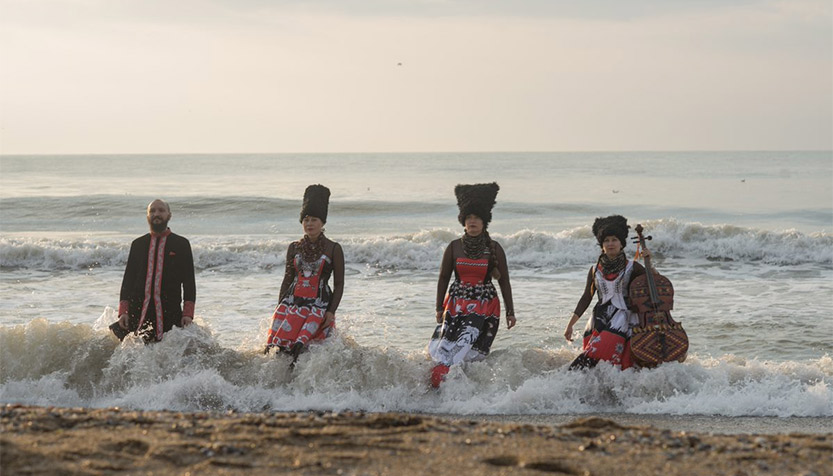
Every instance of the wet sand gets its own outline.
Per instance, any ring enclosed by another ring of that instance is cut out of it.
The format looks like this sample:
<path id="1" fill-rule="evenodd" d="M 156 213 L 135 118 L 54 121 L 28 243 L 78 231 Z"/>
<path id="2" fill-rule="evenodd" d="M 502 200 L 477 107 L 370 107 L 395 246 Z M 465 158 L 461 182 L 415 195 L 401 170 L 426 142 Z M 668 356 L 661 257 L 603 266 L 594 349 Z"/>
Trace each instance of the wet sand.
<path id="1" fill-rule="evenodd" d="M 833 475 L 833 433 L 733 434 L 699 433 L 623 423 L 612 418 L 573 418 L 560 426 L 406 414 L 334 413 L 326 412 L 247 414 L 153 412 L 112 409 L 53 408 L 7 405 L 0 412 L 0 473 L 5 474 L 278 474 L 311 475 L 510 474 L 603 475 L 611 473 L 649 475 Z"/>
<path id="2" fill-rule="evenodd" d="M 788 434 L 792 433 L 813 434 L 833 434 L 833 417 L 770 417 L 748 416 L 735 417 L 714 415 L 687 415 L 607 413 L 593 415 L 606 419 L 612 420 L 623 426 L 650 426 L 655 428 L 689 432 L 723 434 Z M 466 415 L 450 416 L 434 414 L 430 415 L 457 420 L 473 420 L 506 423 L 552 425 L 556 426 L 568 423 L 581 416 L 575 415 L 526 414 L 512 415 Z"/>

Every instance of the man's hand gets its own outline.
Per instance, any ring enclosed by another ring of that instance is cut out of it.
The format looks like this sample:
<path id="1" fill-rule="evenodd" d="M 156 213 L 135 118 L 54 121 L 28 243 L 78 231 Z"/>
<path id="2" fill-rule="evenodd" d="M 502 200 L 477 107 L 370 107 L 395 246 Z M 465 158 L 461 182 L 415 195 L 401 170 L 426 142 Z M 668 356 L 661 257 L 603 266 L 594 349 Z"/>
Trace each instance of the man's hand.
<path id="1" fill-rule="evenodd" d="M 185 327 L 191 324 L 193 320 L 193 317 L 191 316 L 183 316 L 181 322 L 183 327 Z"/>
<path id="2" fill-rule="evenodd" d="M 119 318 L 118 323 L 120 328 L 127 330 L 128 328 L 128 323 L 129 315 L 125 313 L 125 314 L 120 315 Z"/>

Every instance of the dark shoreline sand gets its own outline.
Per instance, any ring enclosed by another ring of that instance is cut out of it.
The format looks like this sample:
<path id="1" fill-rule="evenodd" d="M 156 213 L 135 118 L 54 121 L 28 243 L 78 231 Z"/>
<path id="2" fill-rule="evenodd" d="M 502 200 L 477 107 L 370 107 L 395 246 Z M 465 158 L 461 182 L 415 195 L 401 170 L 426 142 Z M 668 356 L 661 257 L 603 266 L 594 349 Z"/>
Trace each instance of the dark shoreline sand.
<path id="1" fill-rule="evenodd" d="M 530 414 L 508 415 L 449 415 L 433 414 L 427 415 L 456 420 L 475 420 L 489 422 L 546 425 L 562 425 L 583 417 L 593 416 L 611 420 L 623 426 L 650 426 L 658 429 L 713 434 L 744 434 L 771 435 L 797 433 L 808 434 L 833 434 L 833 417 L 767 417 L 749 416 L 735 417 L 715 415 L 688 415 L 605 413 L 589 415 L 538 415 Z"/>
<path id="2" fill-rule="evenodd" d="M 680 475 L 833 475 L 833 433 L 817 434 L 710 434 L 632 425 L 618 421 L 616 416 L 575 418 L 562 425 L 485 421 L 493 417 L 453 418 L 411 414 L 330 412 L 250 414 L 186 413 L 5 405 L 0 412 L 0 473 L 5 474 L 290 474 L 306 475 L 337 474 L 401 475 L 420 474 L 528 474 L 601 475 L 613 473 Z"/>

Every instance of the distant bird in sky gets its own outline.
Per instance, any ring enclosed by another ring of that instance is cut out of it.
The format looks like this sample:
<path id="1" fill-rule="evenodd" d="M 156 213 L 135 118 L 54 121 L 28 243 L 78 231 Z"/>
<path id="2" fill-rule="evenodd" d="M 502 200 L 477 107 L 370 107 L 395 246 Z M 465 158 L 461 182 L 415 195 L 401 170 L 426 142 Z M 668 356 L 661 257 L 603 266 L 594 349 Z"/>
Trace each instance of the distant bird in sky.
<path id="1" fill-rule="evenodd" d="M 614 189 L 613 188 L 612 193 L 616 194 L 619 193 L 619 190 Z"/>
<path id="2" fill-rule="evenodd" d="M 402 63 L 400 62 L 396 64 L 398 65 L 396 66 L 402 66 Z"/>

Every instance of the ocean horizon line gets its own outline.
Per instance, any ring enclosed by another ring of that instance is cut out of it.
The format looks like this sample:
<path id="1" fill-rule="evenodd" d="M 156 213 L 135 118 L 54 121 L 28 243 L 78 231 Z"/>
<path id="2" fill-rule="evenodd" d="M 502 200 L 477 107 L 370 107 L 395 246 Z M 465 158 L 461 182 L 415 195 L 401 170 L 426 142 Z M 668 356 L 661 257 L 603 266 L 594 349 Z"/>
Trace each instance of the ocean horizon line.
<path id="1" fill-rule="evenodd" d="M 58 152 L 0 153 L 0 158 L 35 157 L 116 156 L 176 155 L 193 157 L 198 156 L 235 155 L 255 156 L 278 155 L 400 155 L 423 154 L 441 155 L 446 154 L 582 154 L 607 153 L 783 153 L 788 152 L 825 153 L 833 153 L 833 149 L 753 149 L 740 148 L 736 149 L 597 149 L 575 150 L 456 150 L 380 151 L 289 151 L 267 152 L 263 151 L 249 152 L 245 151 L 183 152 L 170 151 L 164 152 L 157 151 L 151 152 Z"/>

